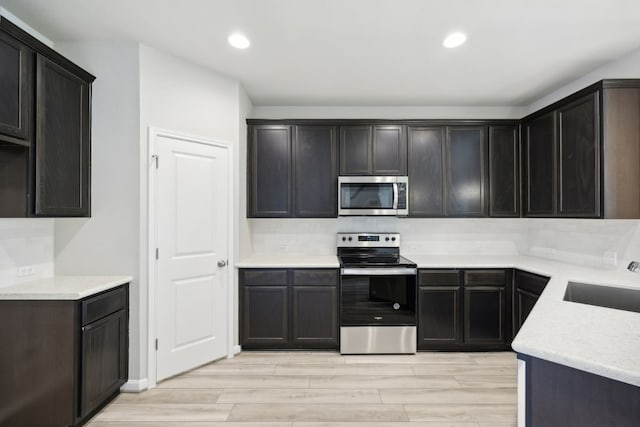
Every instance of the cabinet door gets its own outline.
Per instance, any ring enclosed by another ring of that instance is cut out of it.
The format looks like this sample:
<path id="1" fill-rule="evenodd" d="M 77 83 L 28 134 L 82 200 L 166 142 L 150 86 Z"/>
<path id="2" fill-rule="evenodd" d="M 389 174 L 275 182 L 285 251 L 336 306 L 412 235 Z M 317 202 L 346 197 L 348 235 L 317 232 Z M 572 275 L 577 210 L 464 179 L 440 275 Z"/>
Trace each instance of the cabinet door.
<path id="1" fill-rule="evenodd" d="M 506 344 L 507 336 L 506 315 L 506 292 L 505 287 L 498 287 L 484 286 L 472 287 L 466 286 L 464 294 L 464 305 L 465 309 L 464 322 L 465 328 L 464 338 L 465 344 L 472 345 L 491 346 L 495 345 L 502 346 Z"/>
<path id="2" fill-rule="evenodd" d="M 440 349 L 454 349 L 462 343 L 461 286 L 434 286 L 424 287 L 420 286 L 418 292 L 419 303 L 418 326 L 418 346 L 419 350 Z"/>
<path id="3" fill-rule="evenodd" d="M 288 286 L 268 285 L 266 286 L 243 286 L 242 291 L 241 311 L 242 315 L 242 328 L 241 345 L 247 348 L 279 348 L 286 347 L 289 343 Z"/>
<path id="4" fill-rule="evenodd" d="M 447 131 L 446 156 L 446 198 L 447 216 L 460 216 L 471 217 L 486 216 L 485 192 L 486 184 L 486 148 L 485 127 L 450 127 Z"/>
<path id="5" fill-rule="evenodd" d="M 79 416 L 84 417 L 105 402 L 109 397 L 118 392 L 121 386 L 127 381 L 128 375 L 127 369 L 128 349 L 128 328 L 126 310 L 121 310 L 106 317 L 82 327 L 82 349 L 80 387 L 80 401 Z"/>
<path id="6" fill-rule="evenodd" d="M 254 126 L 251 131 L 252 135 L 248 152 L 250 157 L 249 168 L 249 217 L 290 217 L 292 213 L 291 200 L 291 131 L 289 126 L 277 126 L 265 125 L 263 126 Z"/>
<path id="7" fill-rule="evenodd" d="M 407 143 L 405 130 L 405 126 L 374 126 L 373 130 L 372 175 L 407 175 Z"/>
<path id="8" fill-rule="evenodd" d="M 336 128 L 331 126 L 297 126 L 293 145 L 294 159 L 294 217 L 337 217 L 337 147 Z"/>
<path id="9" fill-rule="evenodd" d="M 558 215 L 572 217 L 599 217 L 601 212 L 600 183 L 600 137 L 599 132 L 598 91 L 578 100 L 558 110 L 559 133 L 558 148 Z"/>
<path id="10" fill-rule="evenodd" d="M 409 187 L 409 215 L 418 217 L 445 216 L 444 195 L 444 177 L 443 170 L 445 133 L 442 127 L 426 128 L 409 127 L 408 132 L 408 165 Z"/>
<path id="11" fill-rule="evenodd" d="M 556 115 L 553 111 L 524 124 L 523 132 L 524 140 L 524 190 L 524 202 L 525 216 L 532 216 L 547 217 L 556 215 Z"/>
<path id="12" fill-rule="evenodd" d="M 539 295 L 522 289 L 516 289 L 514 292 L 514 320 L 513 335 L 514 337 L 522 326 L 531 311 L 539 298 Z"/>
<path id="13" fill-rule="evenodd" d="M 90 210 L 90 85 L 73 74 L 38 54 L 37 61 L 37 88 L 36 103 L 38 122 L 36 134 L 35 216 L 90 216 Z"/>
<path id="14" fill-rule="evenodd" d="M 371 126 L 344 126 L 340 128 L 340 139 L 339 143 L 340 151 L 340 175 L 367 175 L 371 174 L 372 168 L 372 130 Z"/>
<path id="15" fill-rule="evenodd" d="M 337 286 L 324 286 L 320 285 L 310 286 L 300 286 L 292 285 L 292 323 L 291 327 L 292 335 L 291 345 L 300 348 L 319 348 L 334 349 L 338 347 L 338 299 Z"/>
<path id="16" fill-rule="evenodd" d="M 518 131 L 517 126 L 489 126 L 489 215 L 493 217 L 516 217 L 520 216 L 519 177 L 519 154 Z"/>
<path id="17" fill-rule="evenodd" d="M 513 337 L 517 333 L 537 301 L 538 297 L 543 291 L 549 279 L 548 277 L 538 275 L 524 271 L 516 270 L 514 274 L 514 281 L 513 285 L 514 289 L 513 308 Z"/>
<path id="18" fill-rule="evenodd" d="M 0 134 L 25 140 L 30 138 L 30 126 L 32 113 L 33 79 L 32 75 L 33 59 L 33 52 L 14 38 L 0 31 Z"/>

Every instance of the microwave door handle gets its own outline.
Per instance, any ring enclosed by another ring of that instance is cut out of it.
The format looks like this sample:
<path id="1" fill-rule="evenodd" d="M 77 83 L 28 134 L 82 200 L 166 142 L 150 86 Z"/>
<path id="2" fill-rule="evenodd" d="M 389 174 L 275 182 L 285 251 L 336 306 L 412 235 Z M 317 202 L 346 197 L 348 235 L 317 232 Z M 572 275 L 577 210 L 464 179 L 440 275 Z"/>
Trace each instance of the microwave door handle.
<path id="1" fill-rule="evenodd" d="M 395 182 L 393 184 L 393 210 L 397 210 L 398 202 L 398 184 L 399 183 Z"/>

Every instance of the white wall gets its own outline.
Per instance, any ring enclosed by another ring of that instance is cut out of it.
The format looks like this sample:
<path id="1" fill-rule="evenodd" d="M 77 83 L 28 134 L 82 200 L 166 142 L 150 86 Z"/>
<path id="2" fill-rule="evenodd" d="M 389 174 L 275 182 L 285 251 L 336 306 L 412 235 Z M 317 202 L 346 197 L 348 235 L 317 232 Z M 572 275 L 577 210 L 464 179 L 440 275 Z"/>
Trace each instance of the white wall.
<path id="1" fill-rule="evenodd" d="M 56 48 L 62 53 L 97 76 L 92 88 L 92 125 L 91 218 L 55 219 L 55 274 L 86 275 L 129 275 L 134 277 L 130 290 L 130 378 L 140 378 L 140 307 L 144 304 L 140 298 L 138 225 L 139 219 L 139 147 L 139 85 L 138 44 L 121 42 L 88 42 L 84 43 L 57 43 Z"/>
<path id="2" fill-rule="evenodd" d="M 241 141 L 246 144 L 244 135 L 240 138 L 242 116 L 249 113 L 252 106 L 237 81 L 221 76 L 209 70 L 148 46 L 140 45 L 140 127 L 139 131 L 140 149 L 138 170 L 140 182 L 139 208 L 140 212 L 139 244 L 140 248 L 139 261 L 140 276 L 142 285 L 140 296 L 142 302 L 148 301 L 147 258 L 147 248 L 148 236 L 147 228 L 148 178 L 148 128 L 151 126 L 231 144 L 234 158 L 234 170 L 240 162 Z M 147 307 L 144 303 L 140 308 L 141 335 L 140 340 L 141 369 L 142 375 L 146 374 L 148 332 L 147 318 L 148 314 Z M 234 222 L 240 217 L 238 210 L 242 202 L 238 200 L 234 205 Z M 241 226 L 234 224 L 234 240 L 237 241 Z M 235 269 L 229 268 L 229 273 L 235 276 Z M 243 169 L 233 173 L 245 173 Z"/>
<path id="3" fill-rule="evenodd" d="M 0 219 L 0 287 L 6 286 L 43 277 L 49 277 L 53 275 L 54 267 L 53 259 L 54 249 L 54 219 Z M 18 268 L 22 266 L 33 266 L 33 274 L 26 276 L 18 277 Z"/>
<path id="4" fill-rule="evenodd" d="M 420 107 L 406 106 L 266 106 L 256 105 L 253 109 L 252 118 L 269 119 L 286 119 L 305 118 L 328 119 L 440 119 L 520 119 L 525 115 L 526 107 L 499 107 L 467 106 L 460 107 L 452 106 L 424 106 Z"/>
<path id="5" fill-rule="evenodd" d="M 613 62 L 609 63 L 586 74 L 548 94 L 543 95 L 537 100 L 526 107 L 526 114 L 532 113 L 539 109 L 544 107 L 592 84 L 600 80 L 609 78 L 613 79 L 620 78 L 629 78 L 636 79 L 640 78 L 640 48 L 630 54 Z"/>

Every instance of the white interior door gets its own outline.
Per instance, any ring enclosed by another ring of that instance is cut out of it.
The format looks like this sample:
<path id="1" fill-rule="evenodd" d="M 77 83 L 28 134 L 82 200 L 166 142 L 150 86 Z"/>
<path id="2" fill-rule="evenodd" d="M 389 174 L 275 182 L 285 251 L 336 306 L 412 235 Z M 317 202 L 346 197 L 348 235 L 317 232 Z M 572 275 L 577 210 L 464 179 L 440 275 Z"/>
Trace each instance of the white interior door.
<path id="1" fill-rule="evenodd" d="M 156 376 L 158 381 L 227 355 L 228 289 L 227 283 L 228 235 L 228 148 L 199 143 L 176 137 L 157 135 L 158 166 L 157 171 L 157 243 L 158 249 L 157 272 L 157 331 Z"/>

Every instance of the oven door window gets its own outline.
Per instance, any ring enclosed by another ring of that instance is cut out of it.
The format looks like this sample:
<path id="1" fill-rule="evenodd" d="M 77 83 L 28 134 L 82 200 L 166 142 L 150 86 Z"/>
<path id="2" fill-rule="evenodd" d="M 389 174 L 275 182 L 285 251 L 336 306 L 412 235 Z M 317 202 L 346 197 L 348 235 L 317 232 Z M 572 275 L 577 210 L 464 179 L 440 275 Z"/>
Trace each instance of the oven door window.
<path id="1" fill-rule="evenodd" d="M 342 276 L 341 301 L 341 326 L 392 325 L 416 325 L 416 285 L 415 276 Z"/>
<path id="2" fill-rule="evenodd" d="M 341 183 L 341 209 L 393 209 L 394 201 L 394 194 L 393 183 Z"/>

